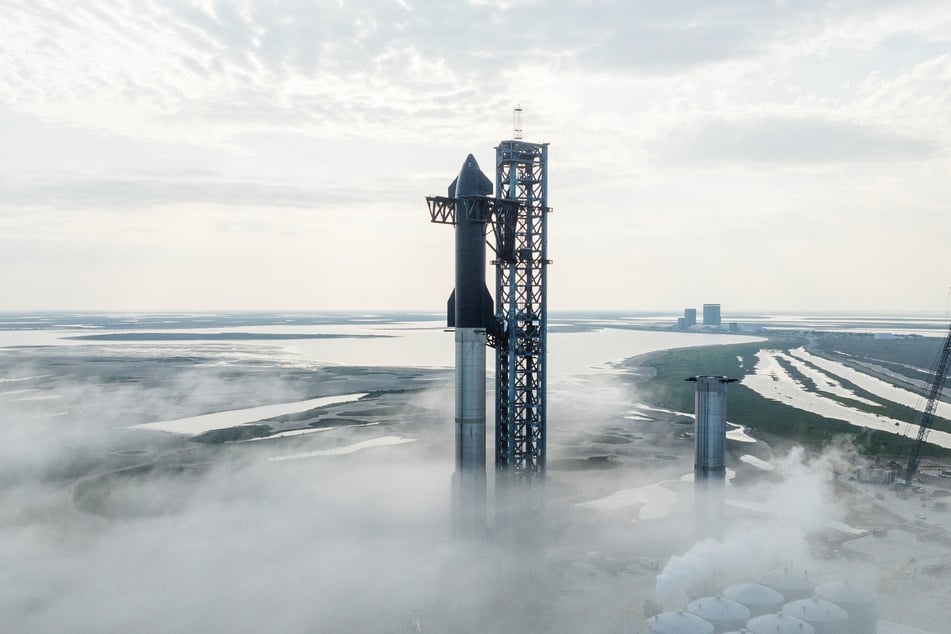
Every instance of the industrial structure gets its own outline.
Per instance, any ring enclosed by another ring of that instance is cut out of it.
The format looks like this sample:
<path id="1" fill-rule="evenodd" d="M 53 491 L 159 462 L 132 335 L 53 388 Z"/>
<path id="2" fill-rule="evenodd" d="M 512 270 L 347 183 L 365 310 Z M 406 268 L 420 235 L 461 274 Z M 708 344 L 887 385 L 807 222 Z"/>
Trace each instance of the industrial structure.
<path id="1" fill-rule="evenodd" d="M 684 308 L 684 323 L 686 328 L 696 325 L 697 321 L 697 312 L 696 308 Z"/>
<path id="2" fill-rule="evenodd" d="M 703 304 L 703 326 L 721 326 L 721 309 L 720 304 Z"/>
<path id="3" fill-rule="evenodd" d="M 737 630 L 743 627 L 751 617 L 751 612 L 747 607 L 733 600 L 718 595 L 716 596 L 704 597 L 690 602 L 686 607 L 686 611 L 705 620 L 714 626 L 716 632 L 724 632 Z"/>
<path id="4" fill-rule="evenodd" d="M 723 484 L 725 473 L 725 459 L 727 396 L 726 385 L 737 380 L 721 376 L 695 376 L 686 380 L 696 383 L 695 404 L 695 481 L 698 485 L 704 482 Z"/>
<path id="5" fill-rule="evenodd" d="M 547 284 L 548 248 L 547 240 L 548 202 L 548 145 L 521 141 L 520 109 L 515 110 L 516 139 L 501 142 L 496 149 L 496 182 L 492 199 L 492 183 L 481 171 L 470 153 L 446 197 L 426 197 L 432 222 L 455 225 L 456 286 L 447 305 L 447 324 L 456 331 L 456 472 L 454 476 L 453 524 L 456 534 L 470 534 L 485 527 L 485 345 L 496 348 L 495 462 L 500 482 L 523 481 L 533 485 L 543 480 L 546 464 L 547 393 Z M 494 253 L 496 305 L 485 288 L 485 250 L 487 227 L 491 228 L 489 244 Z"/>
<path id="6" fill-rule="evenodd" d="M 496 200 L 507 202 L 503 223 L 496 222 L 496 317 L 499 327 L 489 342 L 496 350 L 496 467 L 502 476 L 537 483 L 544 475 L 546 466 L 547 412 L 547 268 L 550 263 L 548 256 L 548 145 L 513 140 L 501 142 L 496 149 Z"/>
<path id="7" fill-rule="evenodd" d="M 910 485 L 918 470 L 922 452 L 930 430 L 933 425 L 935 412 L 937 404 L 940 399 L 947 376 L 949 361 L 951 354 L 951 324 L 940 352 L 932 370 L 932 380 L 927 397 L 926 405 L 920 422 L 916 441 L 913 447 L 905 472 L 905 479 L 906 485 Z"/>
<path id="8" fill-rule="evenodd" d="M 677 328 L 681 330 L 689 329 L 697 324 L 697 310 L 694 308 L 684 308 L 684 316 L 677 318 Z"/>
<path id="9" fill-rule="evenodd" d="M 717 537 L 722 529 L 722 512 L 724 501 L 727 396 L 726 385 L 737 380 L 721 376 L 697 376 L 686 379 L 696 383 L 695 398 L 695 425 L 694 434 L 695 456 L 694 472 L 695 490 L 695 509 L 698 533 Z"/>
<path id="10" fill-rule="evenodd" d="M 756 634 L 874 634 L 878 631 L 877 607 L 878 599 L 875 593 L 858 585 L 835 581 L 816 587 L 811 584 L 804 572 L 784 570 L 765 575 L 759 584 L 745 583 L 725 589 L 721 595 L 699 598 L 688 603 L 685 609 L 657 614 L 646 621 L 646 630 L 651 634 L 687 633 L 708 634 L 743 631 Z"/>
<path id="11" fill-rule="evenodd" d="M 758 583 L 742 583 L 723 589 L 722 596 L 747 607 L 750 613 L 750 619 L 767 614 L 774 614 L 782 609 L 784 601 L 784 595 L 772 588 Z"/>
<path id="12" fill-rule="evenodd" d="M 702 310 L 702 325 L 704 329 L 721 329 L 723 325 L 722 321 L 720 304 L 704 304 Z M 685 308 L 683 312 L 683 316 L 677 318 L 676 327 L 680 330 L 690 330 L 697 326 L 698 312 L 696 308 Z M 739 326 L 735 323 L 730 323 L 728 328 L 732 331 L 736 331 Z"/>

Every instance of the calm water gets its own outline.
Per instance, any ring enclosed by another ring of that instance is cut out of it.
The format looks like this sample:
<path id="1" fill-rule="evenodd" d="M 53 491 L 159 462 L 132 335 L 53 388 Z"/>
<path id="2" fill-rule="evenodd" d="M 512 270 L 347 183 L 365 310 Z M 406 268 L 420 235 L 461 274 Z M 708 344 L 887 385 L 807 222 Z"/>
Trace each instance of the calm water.
<path id="1" fill-rule="evenodd" d="M 232 313 L 226 314 L 62 314 L 0 315 L 0 347 L 23 346 L 96 346 L 110 353 L 138 353 L 158 356 L 188 355 L 199 350 L 219 350 L 238 358 L 276 360 L 286 366 L 310 367 L 328 365 L 427 368 L 450 368 L 453 364 L 453 335 L 446 331 L 440 315 L 423 313 L 381 314 L 289 314 Z M 665 327 L 677 317 L 654 313 L 633 315 L 609 314 L 570 314 L 552 317 L 549 338 L 549 375 L 553 394 L 577 388 L 577 377 L 615 373 L 614 363 L 631 357 L 665 349 L 762 341 L 757 336 L 662 330 L 638 330 L 631 327 Z M 932 315 L 745 315 L 735 320 L 745 327 L 756 325 L 769 330 L 783 329 L 900 334 L 912 332 L 936 337 L 945 335 L 946 320 Z M 807 390 L 788 377 L 768 355 L 761 358 L 755 375 L 748 376 L 744 383 L 764 396 L 803 409 L 861 426 L 903 433 L 916 433 L 917 428 L 875 415 L 864 413 Z M 887 399 L 913 406 L 919 402 L 917 395 L 842 365 L 817 359 L 798 352 L 796 361 L 807 360 L 817 368 L 809 371 L 833 392 L 839 379 L 845 379 Z M 157 338 L 188 334 L 191 340 L 108 341 L 76 339 L 84 336 L 128 333 L 155 334 Z M 0 399 L 37 397 L 16 391 L 16 382 L 6 384 Z M 17 368 L 2 368 L 0 374 L 6 382 L 19 379 Z M 934 432 L 932 442 L 951 447 L 951 439 Z M 283 340 L 254 340 L 259 335 L 279 335 Z M 221 341 L 222 334 L 241 334 L 241 339 Z M 302 338 L 328 334 L 337 338 Z M 201 340 L 203 334 L 216 336 Z"/>
<path id="2" fill-rule="evenodd" d="M 232 318 L 206 317 L 199 328 L 193 316 L 149 322 L 146 327 L 138 320 L 104 320 L 99 316 L 72 315 L 36 329 L 36 316 L 0 319 L 0 346 L 104 346 L 155 352 L 164 350 L 171 354 L 180 354 L 197 345 L 216 345 L 235 350 L 245 349 L 251 354 L 261 354 L 264 349 L 291 364 L 332 364 L 350 366 L 387 366 L 449 368 L 454 364 L 453 334 L 447 332 L 443 321 L 422 314 L 409 322 L 398 315 L 392 319 L 340 316 L 333 322 L 284 324 L 282 315 L 274 315 L 268 324 L 263 317 L 252 323 L 231 326 Z M 597 371 L 609 371 L 610 364 L 641 354 L 664 349 L 757 341 L 757 337 L 740 335 L 623 329 L 631 323 L 591 316 L 587 318 L 553 320 L 554 329 L 549 335 L 549 371 L 552 379 Z M 224 343 L 217 339 L 181 341 L 108 341 L 75 339 L 84 336 L 144 332 L 159 333 L 164 336 L 239 333 L 251 335 L 280 335 L 288 338 L 280 341 L 248 339 Z M 293 339 L 293 335 L 335 335 L 341 338 L 315 339 Z"/>

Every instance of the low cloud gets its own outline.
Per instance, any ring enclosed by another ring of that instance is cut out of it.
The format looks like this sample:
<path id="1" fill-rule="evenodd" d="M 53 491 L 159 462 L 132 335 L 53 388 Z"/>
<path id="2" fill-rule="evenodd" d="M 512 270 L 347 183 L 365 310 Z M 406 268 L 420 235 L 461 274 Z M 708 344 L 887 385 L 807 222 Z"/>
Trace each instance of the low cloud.
<path id="1" fill-rule="evenodd" d="M 792 164 L 899 161 L 925 159 L 935 154 L 938 148 L 934 143 L 878 127 L 814 117 L 769 116 L 739 120 L 713 119 L 702 122 L 681 132 L 673 133 L 656 143 L 655 152 L 666 160 L 685 164 L 696 163 L 757 163 Z"/>
<path id="2" fill-rule="evenodd" d="M 344 206 L 358 205 L 373 200 L 369 190 L 356 191 L 352 189 L 314 188 L 247 182 L 229 182 L 190 177 L 186 174 L 168 179 L 100 177 L 65 179 L 37 184 L 0 183 L 0 206 L 27 206 L 34 205 L 132 209 L 173 204 L 210 204 L 258 207 L 309 208 L 329 205 Z"/>

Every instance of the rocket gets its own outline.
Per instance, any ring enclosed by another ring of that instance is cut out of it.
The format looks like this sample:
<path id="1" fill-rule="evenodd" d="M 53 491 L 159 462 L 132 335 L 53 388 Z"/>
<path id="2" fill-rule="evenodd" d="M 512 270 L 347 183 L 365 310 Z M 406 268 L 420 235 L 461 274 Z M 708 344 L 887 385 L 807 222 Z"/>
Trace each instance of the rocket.
<path id="1" fill-rule="evenodd" d="M 475 197 L 485 197 L 493 192 L 493 185 L 481 170 L 475 158 L 469 153 L 457 177 L 449 187 L 448 196 L 455 200 L 455 288 L 447 301 L 447 325 L 455 330 L 455 472 L 453 476 L 452 511 L 453 534 L 458 537 L 479 537 L 486 529 L 486 331 L 495 327 L 493 302 L 485 283 L 485 219 L 469 211 L 478 208 Z"/>
<path id="2" fill-rule="evenodd" d="M 467 211 L 466 199 L 472 197 L 483 197 L 493 193 L 493 185 L 481 170 L 474 156 L 469 153 L 458 176 L 449 186 L 448 197 L 456 200 L 455 235 L 455 288 L 447 302 L 447 321 L 449 327 L 462 328 L 490 328 L 494 323 L 493 302 L 485 283 L 485 229 L 486 219 L 474 219 Z"/>

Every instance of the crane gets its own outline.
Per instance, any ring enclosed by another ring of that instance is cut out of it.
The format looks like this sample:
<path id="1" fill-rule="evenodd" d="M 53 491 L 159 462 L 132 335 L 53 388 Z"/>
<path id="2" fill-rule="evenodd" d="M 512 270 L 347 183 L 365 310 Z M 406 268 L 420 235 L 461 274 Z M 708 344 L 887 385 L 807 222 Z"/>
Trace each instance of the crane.
<path id="1" fill-rule="evenodd" d="M 934 420 L 935 411 L 942 392 L 947 375 L 949 360 L 951 356 L 951 324 L 941 350 L 934 367 L 934 372 L 925 408 L 920 421 L 918 435 L 906 468 L 905 477 L 906 486 L 910 486 L 913 479 L 917 473 L 924 445 Z"/>

